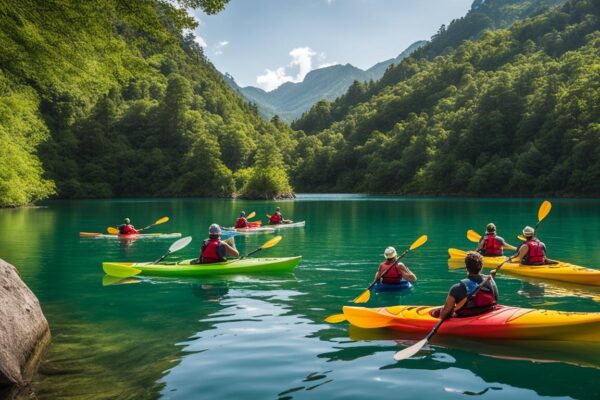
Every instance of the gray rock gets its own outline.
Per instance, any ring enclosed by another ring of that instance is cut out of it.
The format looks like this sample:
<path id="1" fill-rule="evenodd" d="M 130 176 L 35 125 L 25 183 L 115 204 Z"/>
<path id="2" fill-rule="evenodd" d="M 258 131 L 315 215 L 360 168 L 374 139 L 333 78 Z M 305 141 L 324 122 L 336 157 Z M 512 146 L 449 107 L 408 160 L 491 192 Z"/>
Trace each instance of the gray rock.
<path id="1" fill-rule="evenodd" d="M 0 258 L 0 397 L 13 395 L 27 385 L 34 375 L 44 350 L 50 341 L 50 332 L 48 323 L 41 309 L 38 299 L 20 278 L 17 269 Z"/>

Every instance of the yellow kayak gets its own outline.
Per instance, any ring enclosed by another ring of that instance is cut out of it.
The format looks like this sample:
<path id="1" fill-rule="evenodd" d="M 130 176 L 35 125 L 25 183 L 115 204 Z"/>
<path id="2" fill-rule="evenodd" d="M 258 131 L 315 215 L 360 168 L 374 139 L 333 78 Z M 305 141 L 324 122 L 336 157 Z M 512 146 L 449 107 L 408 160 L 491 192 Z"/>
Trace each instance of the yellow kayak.
<path id="1" fill-rule="evenodd" d="M 534 266 L 523 265 L 517 262 L 509 262 L 503 265 L 501 271 L 524 276 L 574 283 L 585 285 L 600 286 L 600 270 L 591 269 L 560 261 L 557 264 Z M 450 248 L 448 252 L 450 256 L 449 263 L 449 267 L 463 267 L 466 252 L 458 249 Z M 484 256 L 484 268 L 495 268 L 509 258 L 505 256 L 491 257 Z"/>

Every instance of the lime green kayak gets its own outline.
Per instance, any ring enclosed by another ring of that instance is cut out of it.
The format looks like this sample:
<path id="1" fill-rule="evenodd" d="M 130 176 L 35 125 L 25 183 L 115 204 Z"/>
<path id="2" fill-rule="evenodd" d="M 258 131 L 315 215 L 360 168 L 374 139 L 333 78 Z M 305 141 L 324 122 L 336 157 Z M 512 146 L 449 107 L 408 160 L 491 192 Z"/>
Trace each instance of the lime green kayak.
<path id="1" fill-rule="evenodd" d="M 103 269 L 106 274 L 117 277 L 133 276 L 138 274 L 149 276 L 198 276 L 232 274 L 262 273 L 281 272 L 292 271 L 296 265 L 300 263 L 302 256 L 297 257 L 275 258 L 250 258 L 230 260 L 225 262 L 206 264 L 189 264 L 193 259 L 181 261 L 175 263 L 165 262 L 157 264 L 143 263 L 102 262 Z"/>

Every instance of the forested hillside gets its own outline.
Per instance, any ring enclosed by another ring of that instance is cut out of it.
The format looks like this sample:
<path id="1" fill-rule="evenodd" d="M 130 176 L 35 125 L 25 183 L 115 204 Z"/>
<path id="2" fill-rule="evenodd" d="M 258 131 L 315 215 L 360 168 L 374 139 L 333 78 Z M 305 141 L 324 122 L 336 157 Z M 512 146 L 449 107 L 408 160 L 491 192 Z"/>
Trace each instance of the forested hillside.
<path id="1" fill-rule="evenodd" d="M 516 21 L 537 15 L 554 5 L 564 3 L 565 0 L 474 0 L 470 10 L 464 17 L 451 21 L 448 26 L 442 25 L 438 31 L 427 44 L 418 48 L 406 61 L 398 63 L 386 70 L 381 79 L 375 79 L 376 82 L 355 82 L 344 95 L 331 102 L 324 101 L 317 103 L 299 119 L 292 124 L 293 128 L 309 132 L 316 132 L 344 118 L 351 108 L 379 93 L 387 87 L 405 80 L 417 71 L 415 61 L 423 59 L 431 60 L 437 56 L 449 53 L 466 40 L 477 40 L 484 31 L 508 27 Z"/>
<path id="2" fill-rule="evenodd" d="M 258 115 L 257 110 L 234 93 L 206 58 L 190 32 L 196 24 L 183 7 L 201 7 L 208 12 L 218 12 L 225 0 L 181 0 L 176 2 L 157 0 L 104 0 L 92 1 L 54 0 L 40 1 L 0 1 L 0 206 L 21 205 L 56 194 L 61 197 L 162 196 L 229 196 L 236 192 L 243 194 L 259 188 L 262 193 L 291 194 L 284 166 L 291 164 L 290 154 L 279 154 L 279 147 L 295 147 L 293 132 L 285 125 L 266 122 Z M 267 187 L 256 188 L 246 187 L 252 179 Z"/>
<path id="3" fill-rule="evenodd" d="M 511 28 L 484 32 L 478 40 L 464 42 L 455 49 L 436 57 L 409 57 L 389 73 L 397 75 L 396 84 L 383 78 L 369 97 L 363 87 L 352 87 L 342 100 L 335 103 L 320 103 L 295 127 L 302 127 L 311 133 L 300 140 L 293 181 L 299 190 L 461 195 L 600 195 L 600 3 L 596 0 L 572 0 L 534 17 L 515 23 Z M 332 119 L 336 107 L 345 101 L 354 104 Z"/>

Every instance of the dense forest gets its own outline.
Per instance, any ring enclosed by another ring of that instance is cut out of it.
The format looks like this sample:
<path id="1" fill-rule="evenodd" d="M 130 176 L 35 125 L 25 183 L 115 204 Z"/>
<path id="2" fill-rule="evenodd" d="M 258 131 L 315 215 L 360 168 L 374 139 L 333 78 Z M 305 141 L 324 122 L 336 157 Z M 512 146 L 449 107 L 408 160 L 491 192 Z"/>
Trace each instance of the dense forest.
<path id="1" fill-rule="evenodd" d="M 196 23 L 185 7 L 199 7 L 210 13 L 219 12 L 227 0 L 102 0 L 81 3 L 74 0 L 0 1 L 0 206 L 18 206 L 49 197 L 76 198 L 142 196 L 239 196 L 266 198 L 292 195 L 293 189 L 310 192 L 356 192 L 449 195 L 539 195 L 600 196 L 600 3 L 596 0 L 475 0 L 469 14 L 441 28 L 427 45 L 387 70 L 380 80 L 367 83 L 356 82 L 336 101 L 320 101 L 290 127 L 276 116 L 266 122 L 254 107 L 232 90 L 205 56 L 192 33 Z"/>
<path id="2" fill-rule="evenodd" d="M 65 0 L 0 2 L 0 206 L 22 205 L 54 195 L 64 198 L 131 196 L 230 196 L 234 193 L 253 196 L 259 193 L 266 196 L 289 195 L 292 190 L 288 182 L 286 166 L 291 164 L 290 155 L 279 150 L 296 146 L 294 134 L 287 125 L 263 121 L 255 108 L 234 93 L 207 59 L 191 33 L 197 22 L 186 13 L 185 7 L 200 7 L 210 13 L 220 11 L 226 0 L 128 0 L 103 0 L 88 2 Z"/>
<path id="3" fill-rule="evenodd" d="M 515 23 L 508 29 L 488 30 L 450 50 L 445 47 L 441 54 L 432 58 L 430 54 L 438 39 L 458 29 L 441 29 L 432 42 L 387 72 L 382 80 L 370 85 L 355 83 L 343 97 L 332 103 L 320 102 L 293 127 L 305 130 L 305 136 L 299 141 L 293 182 L 299 190 L 422 194 L 481 195 L 600 195 L 600 3 L 596 0 L 570 0 L 564 4 Z M 494 3 L 475 1 L 475 9 Z"/>

